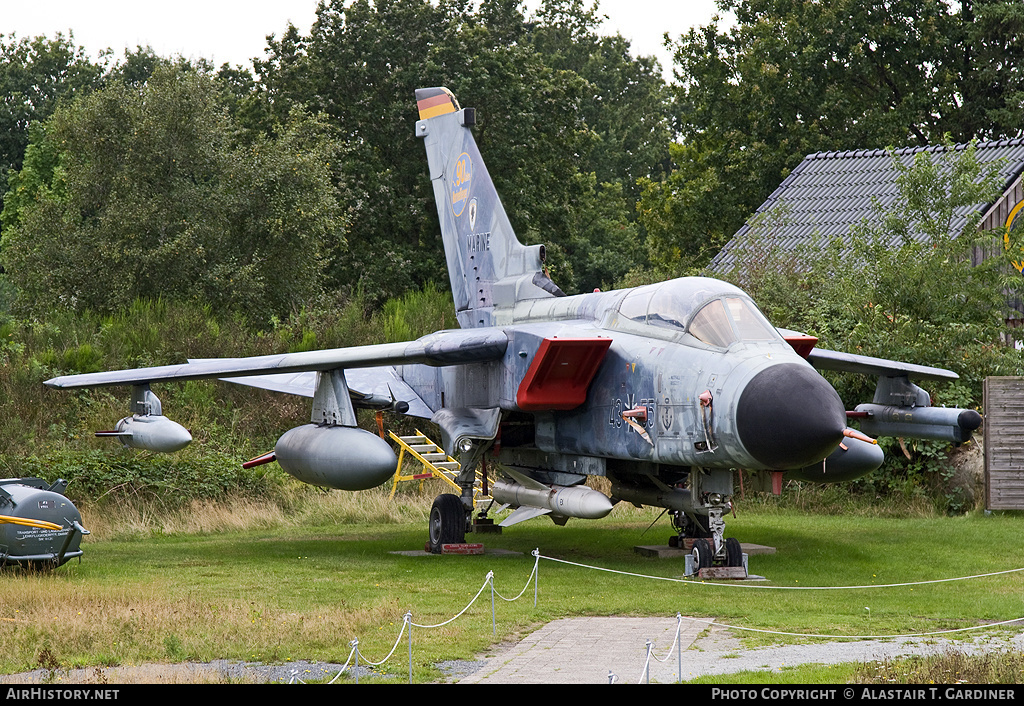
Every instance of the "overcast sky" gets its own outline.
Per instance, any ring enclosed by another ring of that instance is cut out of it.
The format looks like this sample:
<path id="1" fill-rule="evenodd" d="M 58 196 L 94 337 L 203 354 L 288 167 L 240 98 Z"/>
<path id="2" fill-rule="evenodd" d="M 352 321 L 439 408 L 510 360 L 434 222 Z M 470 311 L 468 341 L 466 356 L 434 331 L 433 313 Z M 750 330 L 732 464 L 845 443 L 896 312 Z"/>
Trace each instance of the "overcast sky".
<path id="1" fill-rule="evenodd" d="M 24 37 L 73 33 L 75 41 L 93 58 L 103 49 L 111 48 L 119 58 L 126 48 L 149 45 L 159 55 L 210 59 L 215 65 L 227 63 L 249 66 L 251 58 L 263 55 L 268 34 L 281 35 L 290 21 L 305 35 L 314 21 L 318 0 L 177 0 L 171 4 L 137 0 L 0 0 L 0 34 Z M 631 41 L 635 55 L 656 55 L 666 70 L 670 69 L 670 55 L 661 47 L 663 32 L 677 37 L 692 26 L 707 24 L 716 11 L 714 0 L 601 0 L 599 11 L 610 18 L 601 29 L 606 35 L 618 32 Z M 540 0 L 527 0 L 528 8 L 536 7 Z"/>

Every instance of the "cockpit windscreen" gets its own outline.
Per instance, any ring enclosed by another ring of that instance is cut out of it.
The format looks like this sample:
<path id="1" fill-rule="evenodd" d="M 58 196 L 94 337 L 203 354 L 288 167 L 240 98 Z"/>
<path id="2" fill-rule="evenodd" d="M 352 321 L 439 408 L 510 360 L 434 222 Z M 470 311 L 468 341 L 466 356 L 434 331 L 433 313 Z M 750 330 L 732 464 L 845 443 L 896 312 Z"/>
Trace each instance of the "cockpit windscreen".
<path id="1" fill-rule="evenodd" d="M 737 341 L 756 341 L 779 340 L 779 334 L 748 299 L 737 288 L 723 282 L 706 278 L 684 278 L 637 288 L 625 297 L 619 308 L 620 313 L 629 319 L 652 326 L 688 332 L 703 343 L 724 348 Z"/>

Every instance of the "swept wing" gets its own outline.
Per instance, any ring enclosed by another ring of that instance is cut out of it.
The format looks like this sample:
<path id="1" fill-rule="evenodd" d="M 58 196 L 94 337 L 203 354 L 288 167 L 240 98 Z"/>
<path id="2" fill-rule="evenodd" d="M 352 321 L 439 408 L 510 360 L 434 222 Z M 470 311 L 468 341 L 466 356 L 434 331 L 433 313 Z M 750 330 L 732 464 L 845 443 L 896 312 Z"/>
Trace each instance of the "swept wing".
<path id="1" fill-rule="evenodd" d="M 55 377 L 45 382 L 48 387 L 65 389 L 121 385 L 147 385 L 155 382 L 290 374 L 420 363 L 433 366 L 453 365 L 497 359 L 503 355 L 508 342 L 507 336 L 499 329 L 441 331 L 410 342 L 383 344 L 253 357 L 204 360 L 173 365 Z"/>

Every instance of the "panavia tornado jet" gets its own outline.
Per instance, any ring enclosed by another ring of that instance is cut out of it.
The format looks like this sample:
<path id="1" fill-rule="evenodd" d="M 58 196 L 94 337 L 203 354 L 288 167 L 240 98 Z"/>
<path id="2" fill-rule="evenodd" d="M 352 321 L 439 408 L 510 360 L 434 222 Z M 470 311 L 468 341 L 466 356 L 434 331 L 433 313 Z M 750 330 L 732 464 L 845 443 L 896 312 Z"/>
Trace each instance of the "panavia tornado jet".
<path id="1" fill-rule="evenodd" d="M 236 359 L 194 360 L 179 365 L 59 377 L 45 383 L 54 388 L 130 385 L 134 412 L 109 433 L 131 446 L 170 452 L 189 442 L 188 432 L 164 416 L 150 386 L 164 381 L 214 378 L 312 397 L 312 420 L 283 434 L 269 457 L 297 479 L 323 487 L 356 490 L 380 485 L 395 473 L 396 455 L 382 438 L 357 426 L 355 407 L 388 410 L 431 420 L 439 427 L 445 452 L 460 462 L 461 495 L 439 495 L 430 513 L 430 549 L 461 542 L 472 528 L 473 487 L 477 469 L 487 457 L 492 498 L 517 509 L 503 524 L 546 513 L 555 520 L 603 517 L 620 501 L 665 508 L 674 519 L 673 545 L 691 545 L 696 568 L 742 563 L 738 541 L 723 535 L 734 489 L 734 468 L 823 482 L 853 479 L 876 469 L 884 458 L 871 436 L 889 435 L 965 442 L 982 421 L 975 411 L 932 407 L 929 395 L 910 380 L 957 378 L 951 371 L 817 349 L 811 337 L 776 329 L 741 289 L 713 278 L 682 278 L 630 289 L 566 296 L 546 274 L 544 245 L 525 246 L 518 241 L 473 138 L 474 109 L 462 109 L 447 88 L 417 90 L 419 117 L 414 130 L 424 142 L 460 329 L 440 331 L 410 342 Z M 854 371 L 879 378 L 873 401 L 850 412 L 817 369 Z M 610 480 L 611 498 L 584 484 L 589 475 Z M 857 418 L 859 432 L 847 427 L 850 416 Z"/>

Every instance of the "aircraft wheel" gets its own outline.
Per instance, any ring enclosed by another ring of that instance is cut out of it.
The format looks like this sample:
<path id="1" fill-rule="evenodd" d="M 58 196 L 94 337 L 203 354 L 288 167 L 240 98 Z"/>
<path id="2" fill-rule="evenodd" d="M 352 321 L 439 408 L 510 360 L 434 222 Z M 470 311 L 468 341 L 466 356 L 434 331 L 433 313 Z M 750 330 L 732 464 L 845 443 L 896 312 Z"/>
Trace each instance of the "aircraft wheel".
<path id="1" fill-rule="evenodd" d="M 725 543 L 726 551 L 726 565 L 729 567 L 741 567 L 743 558 L 742 555 L 742 549 L 739 541 L 734 538 L 727 538 Z"/>
<path id="2" fill-rule="evenodd" d="M 429 545 L 431 553 L 439 554 L 443 544 L 463 543 L 465 539 L 465 509 L 459 496 L 451 494 L 442 494 L 437 497 L 432 506 L 429 521 Z"/>
<path id="3" fill-rule="evenodd" d="M 693 568 L 695 574 L 701 569 L 712 566 L 713 551 L 711 543 L 706 539 L 695 539 L 692 545 L 691 554 L 693 557 Z"/>

